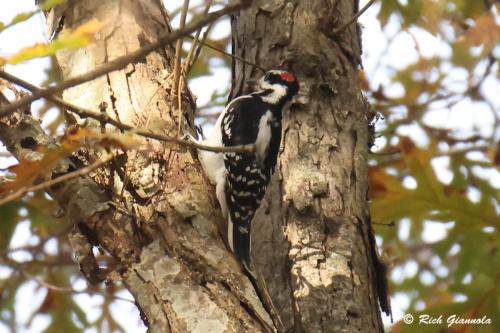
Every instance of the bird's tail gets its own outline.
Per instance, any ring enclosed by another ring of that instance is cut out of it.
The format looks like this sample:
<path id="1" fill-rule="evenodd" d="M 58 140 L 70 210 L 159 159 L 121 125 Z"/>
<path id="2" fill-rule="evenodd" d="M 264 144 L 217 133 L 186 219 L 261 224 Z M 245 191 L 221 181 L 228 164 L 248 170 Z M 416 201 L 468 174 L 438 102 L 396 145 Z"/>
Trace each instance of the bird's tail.
<path id="1" fill-rule="evenodd" d="M 245 221 L 234 221 L 237 223 L 233 223 L 233 219 L 229 218 L 228 225 L 228 234 L 229 244 L 232 251 L 233 251 L 236 258 L 244 267 L 246 269 L 251 271 L 251 236 L 250 223 L 246 223 Z"/>

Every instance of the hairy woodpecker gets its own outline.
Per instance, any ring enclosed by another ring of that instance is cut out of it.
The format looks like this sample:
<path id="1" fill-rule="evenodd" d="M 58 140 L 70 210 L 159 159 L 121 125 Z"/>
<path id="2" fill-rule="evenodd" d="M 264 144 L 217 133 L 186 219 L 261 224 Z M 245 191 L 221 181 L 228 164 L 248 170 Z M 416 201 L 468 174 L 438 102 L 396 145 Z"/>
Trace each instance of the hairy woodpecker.
<path id="1" fill-rule="evenodd" d="M 228 243 L 237 258 L 247 270 L 251 268 L 251 222 L 261 202 L 275 167 L 281 139 L 281 128 L 282 112 L 286 105 L 298 91 L 299 85 L 293 73 L 281 70 L 270 70 L 259 81 L 259 90 L 248 95 L 241 96 L 231 101 L 222 112 L 210 134 L 202 143 L 210 146 L 227 147 L 242 145 L 253 144 L 255 148 L 255 153 L 216 153 L 205 151 L 199 151 L 199 158 L 210 180 L 216 187 L 216 193 L 223 215 L 228 220 Z"/>

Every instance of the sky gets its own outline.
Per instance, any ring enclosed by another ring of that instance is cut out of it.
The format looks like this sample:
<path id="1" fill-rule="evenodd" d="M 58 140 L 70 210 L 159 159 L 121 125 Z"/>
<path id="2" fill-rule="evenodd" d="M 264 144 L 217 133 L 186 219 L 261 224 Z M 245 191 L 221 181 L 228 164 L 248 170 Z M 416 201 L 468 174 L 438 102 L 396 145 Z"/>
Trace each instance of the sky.
<path id="1" fill-rule="evenodd" d="M 390 30 L 398 25 L 389 23 L 388 27 L 389 33 L 398 34 L 397 39 L 385 54 L 381 56 L 386 46 L 379 43 L 385 40 L 380 25 L 375 17 L 378 5 L 374 4 L 360 19 L 363 29 L 364 67 L 374 87 L 381 84 L 390 87 L 389 92 L 394 98 L 403 92 L 401 87 L 390 85 L 390 77 L 385 68 L 401 69 L 417 59 L 415 41 L 423 55 L 430 57 L 434 55 L 447 55 L 452 51 L 436 37 L 421 31 L 414 31 L 412 35 Z M 470 112 L 472 103 L 464 100 L 447 112 L 433 112 L 427 117 L 426 122 L 436 127 L 459 129 L 463 134 L 479 132 L 488 136 L 494 116 L 486 109 L 474 103 L 474 112 Z M 42 14 L 34 17 L 5 31 L 0 34 L 0 56 L 8 56 L 23 47 L 47 41 Z M 18 322 L 27 324 L 19 327 L 19 333 L 34 333 L 42 331 L 48 324 L 48 318 L 42 315 L 38 316 L 28 325 L 30 309 L 35 309 L 43 299 L 44 293 L 36 290 L 36 283 L 28 282 L 19 291 L 17 308 Z M 198 105 L 202 105 L 209 101 L 214 89 L 220 92 L 224 91 L 230 79 L 230 71 L 219 67 L 214 68 L 211 75 L 190 81 L 190 88 L 197 97 Z M 34 84 L 41 85 L 45 78 L 45 71 L 49 66 L 48 58 L 34 59 L 15 66 L 6 66 L 5 70 Z M 140 333 L 146 330 L 140 321 L 138 312 L 132 304 L 127 302 L 114 302 L 112 310 L 120 318 L 127 321 L 126 327 L 128 332 Z M 34 10 L 34 0 L 17 0 L 15 1 L 1 1 L 0 6 L 0 22 L 9 22 L 16 14 Z M 430 221 L 425 223 L 423 239 L 429 242 L 436 242 L 444 238 L 450 225 Z M 84 308 L 89 320 L 96 319 L 99 313 L 95 306 L 103 302 L 101 296 L 77 295 L 76 300 Z M 33 241 L 29 233 L 29 221 L 18 225 L 11 247 L 17 247 Z M 409 304 L 409 298 L 404 294 L 397 292 L 392 301 L 395 322 L 401 318 Z M 416 269 L 416 263 L 409 262 L 403 268 L 392 270 L 391 278 L 399 280 L 412 275 Z M 425 146 L 428 142 L 415 126 L 410 125 L 402 129 L 421 146 Z M 445 183 L 450 181 L 446 160 L 440 160 L 433 165 L 440 179 Z M 229 22 L 226 20 L 215 26 L 211 36 L 226 36 L 230 30 Z M 492 80 L 485 82 L 484 86 L 488 94 L 495 95 L 500 89 L 500 82 Z M 402 239 L 408 236 L 410 222 L 404 220 L 399 223 L 398 232 Z M 462 87 L 460 82 L 465 81 L 466 73 L 456 70 L 452 75 L 458 90 Z M 500 188 L 500 174 L 486 171 L 485 176 Z M 15 163 L 13 158 L 0 157 L 0 169 Z M 167 8 L 171 10 L 178 7 L 182 1 L 166 1 Z M 75 281 L 75 289 L 85 289 L 85 281 L 81 278 Z M 493 98 L 493 103 L 500 109 L 500 98 Z M 10 271 L 0 268 L 0 278 Z M 8 333 L 7 329 L 0 324 L 0 333 Z M 44 123 L 48 123 L 55 114 L 44 119 Z M 34 103 L 34 109 L 43 103 L 39 101 Z M 122 297 L 133 299 L 124 291 Z M 380 148 L 384 142 L 375 142 Z M 414 186 L 409 179 L 407 187 Z M 55 246 L 48 243 L 48 250 Z M 0 146 L 0 155 L 5 150 Z M 383 322 L 390 323 L 386 316 Z M 378 58 L 384 62 L 381 67 Z M 16 259 L 23 260 L 21 254 Z M 179 23 L 174 20 L 173 27 Z M 201 1 L 192 1 L 192 5 Z M 367 2 L 362 0 L 361 6 Z"/>

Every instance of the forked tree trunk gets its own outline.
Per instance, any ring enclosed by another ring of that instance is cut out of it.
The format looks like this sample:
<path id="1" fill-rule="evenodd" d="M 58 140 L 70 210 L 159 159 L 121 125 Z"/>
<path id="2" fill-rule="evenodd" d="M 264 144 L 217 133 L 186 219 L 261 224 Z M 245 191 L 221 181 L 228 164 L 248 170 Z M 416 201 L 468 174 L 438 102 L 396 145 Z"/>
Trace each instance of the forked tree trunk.
<path id="1" fill-rule="evenodd" d="M 259 286 L 268 312 L 257 297 L 253 287 L 221 240 L 220 230 L 222 223 L 213 188 L 204 177 L 195 152 L 144 139 L 146 151 L 122 150 L 110 165 L 91 174 L 68 182 L 49 191 L 65 211 L 69 221 L 78 227 L 70 237 L 83 273 L 93 283 L 105 278 L 123 283 L 132 294 L 151 332 L 269 332 L 275 327 L 281 332 L 377 332 L 382 330 L 377 301 L 376 281 L 367 198 L 367 157 L 370 113 L 357 83 L 356 71 L 359 64 L 360 46 L 355 24 L 334 37 L 332 31 L 353 15 L 356 9 L 351 0 L 257 1 L 248 9 L 235 16 L 233 23 L 235 53 L 268 69 L 285 61 L 301 82 L 300 96 L 284 116 L 283 145 L 274 180 L 253 227 L 253 255 L 259 274 L 265 277 L 267 287 Z M 167 47 L 122 70 L 65 91 L 63 97 L 74 104 L 105 113 L 121 122 L 176 136 L 180 118 L 189 128 L 194 110 L 189 92 L 183 91 L 182 118 L 176 107 L 176 97 L 171 94 L 173 48 Z M 73 0 L 47 14 L 49 29 L 74 28 L 94 17 L 106 24 L 93 43 L 82 49 L 60 52 L 56 58 L 65 78 L 81 74 L 157 39 L 170 25 L 159 0 Z M 21 140 L 29 137 L 39 144 L 54 144 L 29 116 L 17 114 L 0 123 L 0 134 L 13 153 L 21 153 Z M 89 243 L 100 246 L 117 260 L 115 272 L 103 276 L 92 257 Z M 232 96 L 245 92 L 244 81 L 261 75 L 249 67 L 236 63 Z M 57 172 L 68 170 L 68 163 L 84 164 L 100 156 L 99 150 L 90 146 L 76 159 L 64 160 Z M 68 116 L 68 122 L 94 128 L 98 131 L 116 131 L 113 127 Z"/>

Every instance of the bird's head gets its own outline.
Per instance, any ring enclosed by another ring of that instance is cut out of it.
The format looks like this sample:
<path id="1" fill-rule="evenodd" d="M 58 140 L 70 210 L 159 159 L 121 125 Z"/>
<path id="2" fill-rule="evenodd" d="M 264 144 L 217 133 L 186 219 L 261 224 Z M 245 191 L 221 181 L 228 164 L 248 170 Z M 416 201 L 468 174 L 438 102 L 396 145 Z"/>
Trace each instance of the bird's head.
<path id="1" fill-rule="evenodd" d="M 287 100 L 290 100 L 293 96 L 297 94 L 299 89 L 299 84 L 295 76 L 290 72 L 282 70 L 270 70 L 259 80 L 259 85 L 262 90 L 270 90 L 274 93 L 278 93 Z"/>

